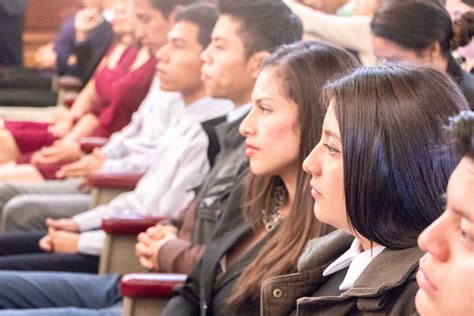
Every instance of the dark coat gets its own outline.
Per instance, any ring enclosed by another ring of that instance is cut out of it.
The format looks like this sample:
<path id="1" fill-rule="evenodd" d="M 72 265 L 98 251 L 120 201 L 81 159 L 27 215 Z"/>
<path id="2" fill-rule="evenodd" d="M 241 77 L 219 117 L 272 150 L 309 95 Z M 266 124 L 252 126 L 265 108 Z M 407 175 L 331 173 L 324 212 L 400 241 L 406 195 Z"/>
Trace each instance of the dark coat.
<path id="1" fill-rule="evenodd" d="M 244 218 L 240 208 L 243 191 L 243 185 L 242 180 L 232 192 L 221 218 L 201 260 L 186 281 L 184 286 L 176 291 L 177 296 L 170 300 L 161 315 L 199 315 L 203 316 L 210 315 L 259 315 L 259 301 L 248 302 L 242 310 L 233 310 L 227 303 L 240 274 L 256 255 L 263 245 L 272 234 L 269 234 L 258 243 L 249 251 L 242 255 L 240 259 L 230 266 L 226 273 L 217 278 L 219 262 L 223 255 L 245 235 L 251 232 L 251 227 Z"/>
<path id="2" fill-rule="evenodd" d="M 352 236 L 339 230 L 326 236 L 310 241 L 306 250 L 300 260 L 298 267 L 298 273 L 272 278 L 262 283 L 261 308 L 261 315 L 287 315 L 293 313 L 300 315 L 406 315 L 417 314 L 415 306 L 415 296 L 418 289 L 415 277 L 418 266 L 418 261 L 424 253 L 417 247 L 394 251 L 386 249 L 374 258 L 356 281 L 353 287 L 338 296 L 324 297 L 311 297 L 319 287 L 323 285 L 330 276 L 323 278 L 322 273 L 328 265 L 348 250 L 353 240 Z"/>

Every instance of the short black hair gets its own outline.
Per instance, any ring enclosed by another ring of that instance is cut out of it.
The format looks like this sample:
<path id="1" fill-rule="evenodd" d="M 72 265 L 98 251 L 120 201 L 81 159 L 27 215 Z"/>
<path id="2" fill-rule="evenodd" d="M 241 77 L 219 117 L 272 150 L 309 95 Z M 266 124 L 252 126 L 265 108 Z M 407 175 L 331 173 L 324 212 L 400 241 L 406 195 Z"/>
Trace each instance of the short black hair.
<path id="1" fill-rule="evenodd" d="M 458 153 L 462 156 L 466 156 L 474 160 L 474 111 L 463 111 L 450 119 L 450 131 L 452 140 Z"/>
<path id="2" fill-rule="evenodd" d="M 239 30 L 239 35 L 244 44 L 246 55 L 248 57 L 258 52 L 264 51 L 273 52 L 281 45 L 288 44 L 301 40 L 303 33 L 303 28 L 301 20 L 288 7 L 282 0 L 218 0 L 218 6 L 219 14 L 231 16 L 241 23 Z"/>
<path id="3" fill-rule="evenodd" d="M 218 17 L 217 9 L 215 5 L 211 4 L 199 3 L 201 4 L 193 4 L 182 8 L 178 12 L 175 18 L 175 22 L 186 21 L 196 25 L 199 29 L 198 38 L 199 43 L 205 48 L 210 44 L 212 31 L 214 27 Z"/>
<path id="4" fill-rule="evenodd" d="M 175 8 L 179 5 L 185 6 L 193 3 L 197 1 L 194 0 L 151 0 L 152 6 L 158 10 L 160 11 L 163 16 L 164 17 L 168 19 L 170 14 L 172 13 Z"/>
<path id="5" fill-rule="evenodd" d="M 344 189 L 348 219 L 352 228 L 367 239 L 390 249 L 402 249 L 416 246 L 419 234 L 443 213 L 444 207 L 442 196 L 446 190 L 449 177 L 458 162 L 455 152 L 449 145 L 449 133 L 444 127 L 449 121 L 449 117 L 469 108 L 466 100 L 454 81 L 446 75 L 431 68 L 401 63 L 396 64 L 386 63 L 372 67 L 360 68 L 349 75 L 328 84 L 324 91 L 326 105 L 333 100 L 334 108 L 341 132 L 344 176 Z"/>

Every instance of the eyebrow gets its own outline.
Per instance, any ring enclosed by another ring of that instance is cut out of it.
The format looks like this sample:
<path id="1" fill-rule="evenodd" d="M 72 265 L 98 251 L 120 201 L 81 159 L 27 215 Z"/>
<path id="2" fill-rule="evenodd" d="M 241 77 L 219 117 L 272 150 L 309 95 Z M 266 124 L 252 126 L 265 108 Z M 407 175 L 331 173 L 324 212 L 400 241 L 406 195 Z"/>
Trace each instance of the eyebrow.
<path id="1" fill-rule="evenodd" d="M 340 137 L 333 131 L 329 130 L 323 130 L 323 133 L 331 137 L 333 137 L 340 141 Z"/>

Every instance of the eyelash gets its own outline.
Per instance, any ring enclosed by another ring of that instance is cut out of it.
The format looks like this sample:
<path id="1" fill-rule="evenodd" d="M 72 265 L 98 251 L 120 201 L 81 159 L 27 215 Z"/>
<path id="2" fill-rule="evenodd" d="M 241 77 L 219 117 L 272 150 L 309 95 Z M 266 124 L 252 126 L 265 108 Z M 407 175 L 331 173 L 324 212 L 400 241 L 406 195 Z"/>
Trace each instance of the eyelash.
<path id="1" fill-rule="evenodd" d="M 258 108 L 259 108 L 261 112 L 269 112 L 271 111 L 267 108 L 263 106 L 259 105 L 258 104 Z"/>
<path id="2" fill-rule="evenodd" d="M 464 231 L 461 227 L 459 228 L 461 237 L 463 240 L 465 242 L 469 244 L 474 244 L 474 238 L 471 237 L 466 233 L 465 229 Z"/>
<path id="3" fill-rule="evenodd" d="M 323 146 L 325 146 L 329 153 L 329 154 L 333 155 L 334 154 L 336 154 L 340 152 L 336 149 L 332 147 L 327 144 L 323 144 Z"/>

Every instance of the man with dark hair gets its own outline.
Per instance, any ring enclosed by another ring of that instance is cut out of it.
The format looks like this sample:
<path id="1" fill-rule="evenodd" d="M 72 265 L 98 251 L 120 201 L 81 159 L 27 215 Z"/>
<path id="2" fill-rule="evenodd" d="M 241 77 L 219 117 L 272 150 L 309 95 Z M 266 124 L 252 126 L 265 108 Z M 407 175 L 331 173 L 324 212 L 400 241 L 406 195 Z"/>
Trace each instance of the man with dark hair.
<path id="1" fill-rule="evenodd" d="M 438 219 L 422 232 L 418 239 L 418 244 L 422 250 L 427 252 L 420 260 L 420 266 L 417 276 L 417 281 L 420 288 L 417 293 L 415 302 L 417 310 L 421 315 L 474 315 L 474 293 L 472 289 L 474 272 L 474 134 L 474 111 L 465 111 L 452 119 L 451 132 L 455 147 L 462 158 L 448 181 L 446 210 Z"/>
<path id="2" fill-rule="evenodd" d="M 114 204 L 125 199 L 144 200 L 144 209 L 130 209 L 135 213 L 147 215 L 155 211 L 162 212 L 167 208 L 168 214 L 161 214 L 173 218 L 172 211 L 179 211 L 195 196 L 190 188 L 208 169 L 206 149 L 209 143 L 201 125 L 219 116 L 229 108 L 230 102 L 223 100 L 217 100 L 206 96 L 204 86 L 200 78 L 200 69 L 203 64 L 199 56 L 210 39 L 210 33 L 217 17 L 217 12 L 214 6 L 206 5 L 191 5 L 176 14 L 176 22 L 168 34 L 166 43 L 157 53 L 160 63 L 157 69 L 162 90 L 181 91 L 186 108 L 171 117 L 172 124 L 166 132 L 154 155 L 154 165 L 140 181 L 135 192 L 122 194 L 109 204 Z M 118 287 L 119 276 L 98 276 L 79 274 L 30 273 L 0 272 L 0 279 L 5 278 L 5 282 L 0 282 L 0 287 L 5 286 L 0 292 L 0 309 L 12 309 L 37 307 L 50 308 L 69 306 L 100 309 L 108 307 L 116 303 L 121 299 Z M 77 225 L 86 230 L 94 228 L 106 209 L 111 207 L 106 205 L 87 212 L 74 218 Z M 54 232 L 49 240 L 44 240 L 43 246 L 50 244 L 51 249 L 60 245 L 54 245 Z M 40 311 L 48 315 L 65 313 L 64 310 Z M 12 290 L 14 288 L 27 289 L 19 294 Z M 127 208 L 110 213 L 128 213 Z M 185 195 L 175 196 L 182 191 L 186 191 Z M 2 315 L 9 315 L 8 311 L 2 311 Z"/>
<path id="3" fill-rule="evenodd" d="M 21 183 L 0 183 L 0 231 L 9 233 L 21 231 L 46 230 L 45 219 L 49 217 L 54 218 L 60 218 L 73 216 L 88 209 L 90 202 L 90 195 L 82 188 L 83 177 L 95 172 L 111 173 L 116 172 L 129 172 L 144 173 L 151 164 L 149 151 L 153 150 L 169 123 L 168 114 L 170 105 L 175 104 L 180 97 L 175 97 L 160 90 L 158 78 L 156 76 L 147 95 L 128 126 L 113 135 L 105 146 L 77 162 L 62 168 L 59 173 L 60 178 L 69 177 L 66 181 L 59 180 L 47 181 L 39 184 Z M 136 18 L 135 29 L 136 35 L 140 42 L 151 50 L 154 55 L 166 42 L 166 35 L 173 25 L 177 7 L 190 0 L 134 0 L 134 11 Z M 170 4 L 175 4 L 176 10 L 170 11 Z"/>
<path id="4" fill-rule="evenodd" d="M 248 161 L 244 154 L 244 141 L 238 130 L 240 123 L 250 109 L 250 99 L 261 61 L 280 46 L 300 40 L 302 36 L 302 26 L 299 18 L 294 15 L 282 1 L 266 0 L 220 0 L 218 6 L 220 15 L 212 34 L 212 42 L 202 54 L 203 63 L 202 76 L 208 94 L 214 97 L 231 99 L 235 105 L 235 109 L 227 115 L 227 121 L 216 128 L 221 148 L 215 164 L 205 181 L 194 202 L 186 211 L 178 234 L 171 227 L 159 225 L 140 235 L 136 250 L 144 267 L 164 272 L 190 273 L 201 256 L 219 218 L 222 210 L 236 183 L 247 171 Z M 154 238 L 158 234 L 162 238 Z M 159 230 L 165 233 L 160 235 Z"/>

